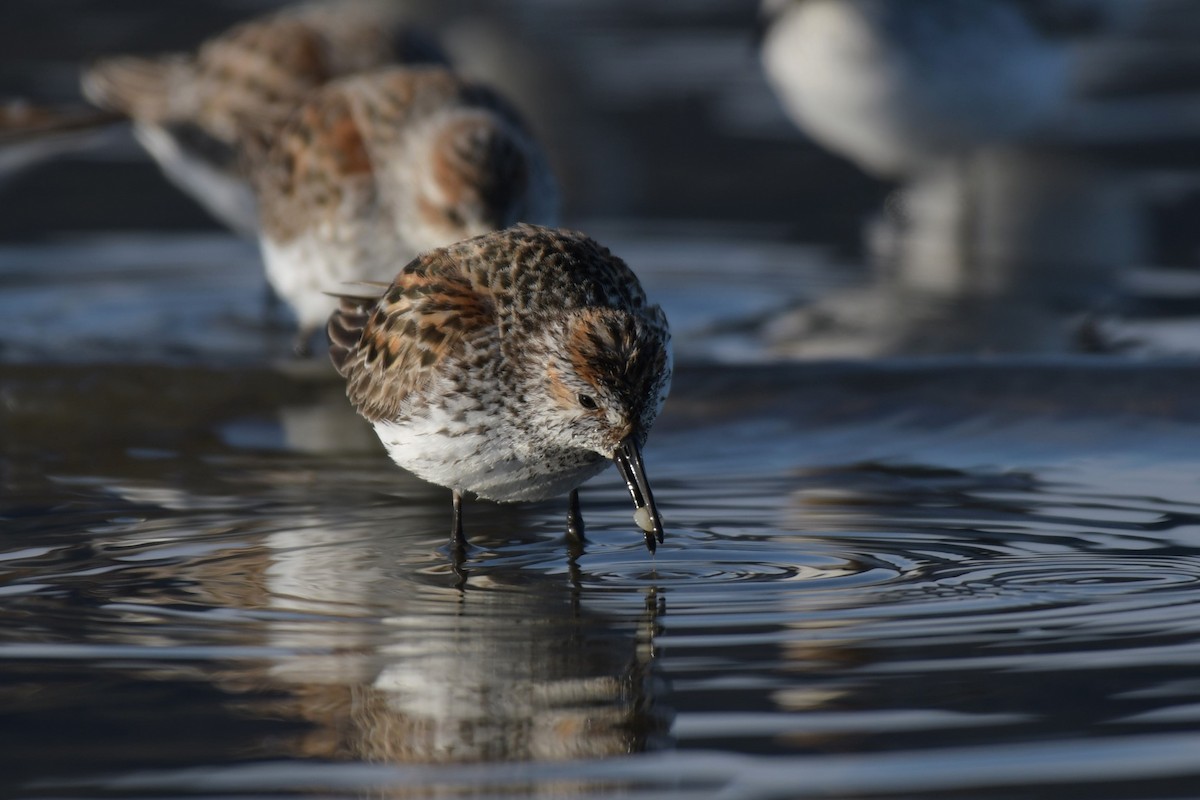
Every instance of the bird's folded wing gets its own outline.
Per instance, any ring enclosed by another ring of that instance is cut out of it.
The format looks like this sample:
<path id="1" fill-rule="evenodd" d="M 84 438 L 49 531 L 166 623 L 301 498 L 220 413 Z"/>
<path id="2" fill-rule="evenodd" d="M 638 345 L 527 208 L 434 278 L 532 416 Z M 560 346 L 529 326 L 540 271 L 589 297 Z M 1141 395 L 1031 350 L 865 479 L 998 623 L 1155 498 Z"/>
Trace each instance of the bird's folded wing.
<path id="1" fill-rule="evenodd" d="M 472 285 L 441 251 L 422 256 L 405 267 L 381 298 L 343 297 L 329 324 L 332 361 L 348 383 L 347 394 L 360 413 L 370 420 L 395 419 L 407 402 L 427 386 L 449 359 L 462 356 L 469 341 L 488 332 L 496 323 L 492 297 Z"/>

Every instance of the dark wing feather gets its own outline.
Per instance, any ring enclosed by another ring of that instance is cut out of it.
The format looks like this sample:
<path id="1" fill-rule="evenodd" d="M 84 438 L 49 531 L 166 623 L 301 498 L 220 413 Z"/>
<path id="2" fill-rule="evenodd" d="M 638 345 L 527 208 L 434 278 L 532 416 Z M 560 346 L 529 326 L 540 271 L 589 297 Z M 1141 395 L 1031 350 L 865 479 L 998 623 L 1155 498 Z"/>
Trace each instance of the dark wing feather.
<path id="1" fill-rule="evenodd" d="M 341 307 L 332 315 L 328 328 L 331 358 L 339 373 L 347 379 L 347 395 L 360 413 L 371 421 L 398 418 L 406 401 L 424 389 L 449 359 L 462 355 L 467 341 L 495 326 L 495 311 L 491 296 L 475 288 L 444 251 L 434 251 L 416 259 L 404 268 L 381 298 L 370 300 L 359 297 L 343 297 Z"/>

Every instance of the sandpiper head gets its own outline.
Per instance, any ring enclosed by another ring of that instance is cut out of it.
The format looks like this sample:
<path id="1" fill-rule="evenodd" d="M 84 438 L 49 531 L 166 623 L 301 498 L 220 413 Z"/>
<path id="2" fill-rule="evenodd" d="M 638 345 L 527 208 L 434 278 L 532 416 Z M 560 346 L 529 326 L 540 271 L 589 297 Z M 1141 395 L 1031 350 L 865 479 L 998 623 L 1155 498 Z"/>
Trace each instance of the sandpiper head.
<path id="1" fill-rule="evenodd" d="M 419 178 L 412 183 L 414 191 L 411 239 L 421 248 L 432 248 L 508 227 L 520 221 L 540 221 L 536 167 L 530 143 L 523 134 L 490 110 L 455 110 L 437 116 L 428 123 L 423 138 L 427 151 L 418 161 Z"/>
<path id="2" fill-rule="evenodd" d="M 662 525 L 642 464 L 641 449 L 669 391 L 672 368 L 669 335 L 658 308 L 636 311 L 595 307 L 570 311 L 547 332 L 548 358 L 538 380 L 545 399 L 537 423 L 545 434 L 554 437 L 564 449 L 585 449 L 616 463 L 630 491 L 636 510 L 635 518 L 647 537 L 647 544 L 653 550 L 655 540 L 662 542 Z"/>

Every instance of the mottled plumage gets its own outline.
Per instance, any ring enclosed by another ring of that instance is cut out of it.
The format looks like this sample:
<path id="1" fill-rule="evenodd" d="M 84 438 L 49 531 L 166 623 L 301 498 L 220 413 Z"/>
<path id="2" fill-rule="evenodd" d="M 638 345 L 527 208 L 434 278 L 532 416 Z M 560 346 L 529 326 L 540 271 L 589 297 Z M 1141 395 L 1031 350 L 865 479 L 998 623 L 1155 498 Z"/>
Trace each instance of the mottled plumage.
<path id="1" fill-rule="evenodd" d="M 171 180 L 193 196 L 225 225 L 248 236 L 256 233 L 254 197 L 239 167 L 238 144 L 244 125 L 262 126 L 282 123 L 309 92 L 331 80 L 391 63 L 443 63 L 445 55 L 427 36 L 404 25 L 396 4 L 372 0 L 305 4 L 240 24 L 202 44 L 195 53 L 175 53 L 150 57 L 122 56 L 101 59 L 83 74 L 84 94 L 98 106 L 126 115 L 133 121 L 136 135 Z"/>
<path id="2" fill-rule="evenodd" d="M 672 368 L 669 330 L 660 307 L 649 305 L 636 277 L 621 260 L 583 234 L 523 224 L 425 253 L 406 265 L 379 297 L 344 297 L 328 324 L 332 361 L 347 381 L 349 399 L 372 424 L 395 462 L 419 476 L 454 490 L 456 535 L 460 537 L 459 498 L 466 491 L 496 501 L 540 500 L 572 491 L 573 522 L 578 525 L 575 489 L 614 459 L 627 480 L 651 551 L 663 532 L 641 464 L 640 450 L 669 390 Z"/>
<path id="3" fill-rule="evenodd" d="M 553 225 L 557 220 L 557 191 L 547 161 L 516 112 L 494 92 L 438 67 L 398 67 L 369 72 L 334 82 L 313 92 L 283 126 L 247 140 L 247 168 L 257 191 L 261 213 L 261 235 L 268 276 L 277 293 L 293 307 L 300 325 L 302 343 L 326 321 L 336 304 L 328 293 L 341 291 L 348 282 L 391 279 L 397 267 L 424 251 L 523 221 Z"/>

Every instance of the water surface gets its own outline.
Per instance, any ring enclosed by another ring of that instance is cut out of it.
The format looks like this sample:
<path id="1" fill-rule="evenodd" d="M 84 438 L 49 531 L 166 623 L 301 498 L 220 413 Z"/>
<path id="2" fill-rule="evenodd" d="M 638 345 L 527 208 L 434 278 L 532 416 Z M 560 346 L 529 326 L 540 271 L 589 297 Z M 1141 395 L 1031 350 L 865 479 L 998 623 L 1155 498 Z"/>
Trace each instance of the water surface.
<path id="1" fill-rule="evenodd" d="M 254 797 L 1032 798 L 1130 800 L 1196 797 L 1200 778 L 1200 366 L 1162 354 L 1195 352 L 1194 201 L 1188 201 L 1194 141 L 1177 151 L 1140 141 L 1077 152 L 997 154 L 1002 173 L 1027 178 L 984 234 L 997 249 L 988 270 L 944 258 L 947 230 L 920 230 L 895 264 L 870 263 L 862 235 L 876 229 L 887 190 L 802 139 L 783 119 L 760 76 L 749 34 L 755 3 L 520 3 L 451 5 L 450 43 L 517 96 L 563 169 L 570 220 L 628 260 L 672 321 L 679 366 L 673 393 L 645 453 L 668 533 L 650 556 L 614 469 L 584 487 L 585 545 L 565 540 L 565 502 L 466 508 L 470 550 L 457 566 L 448 549 L 450 496 L 392 466 L 325 362 L 292 360 L 287 313 L 268 305 L 256 248 L 213 229 L 154 173 L 126 133 L 99 152 L 9 175 L 0 190 L 0 796 L 33 798 Z M 161 4 L 71 5 L 74 14 L 9 3 L 3 88 L 71 96 L 78 62 L 102 52 L 179 47 L 269 2 L 193 3 L 191 17 Z M 1141 362 L 1083 352 L 1139 352 Z"/>
<path id="2" fill-rule="evenodd" d="M 645 552 L 615 470 L 584 491 L 587 545 L 566 543 L 563 503 L 467 507 L 471 553 L 457 572 L 447 554 L 449 497 L 395 469 L 360 427 L 329 377 L 282 369 L 94 365 L 5 367 L 3 614 L 0 636 L 6 793 L 25 796 L 360 794 L 590 796 L 704 797 L 971 796 L 1185 797 L 1195 785 L 1200 538 L 1194 397 L 1200 374 L 1194 367 L 1015 361 L 978 365 L 958 361 L 878 366 L 686 367 L 646 455 L 669 531 L 656 557 Z"/>

